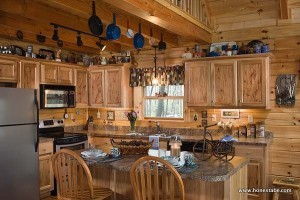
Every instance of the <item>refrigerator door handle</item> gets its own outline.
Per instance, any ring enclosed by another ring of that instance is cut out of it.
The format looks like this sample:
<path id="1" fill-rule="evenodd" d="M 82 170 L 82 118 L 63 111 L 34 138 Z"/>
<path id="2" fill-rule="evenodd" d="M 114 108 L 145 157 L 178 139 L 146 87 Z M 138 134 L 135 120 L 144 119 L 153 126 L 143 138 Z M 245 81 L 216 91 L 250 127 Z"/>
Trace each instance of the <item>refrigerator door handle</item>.
<path id="1" fill-rule="evenodd" d="M 36 109 L 36 113 L 37 117 L 36 115 L 37 123 L 36 122 L 37 129 L 36 129 L 37 131 L 36 136 L 35 151 L 36 152 L 38 152 L 39 142 L 39 106 L 37 96 L 37 89 L 34 90 L 34 94 L 35 98 L 34 96 Z"/>

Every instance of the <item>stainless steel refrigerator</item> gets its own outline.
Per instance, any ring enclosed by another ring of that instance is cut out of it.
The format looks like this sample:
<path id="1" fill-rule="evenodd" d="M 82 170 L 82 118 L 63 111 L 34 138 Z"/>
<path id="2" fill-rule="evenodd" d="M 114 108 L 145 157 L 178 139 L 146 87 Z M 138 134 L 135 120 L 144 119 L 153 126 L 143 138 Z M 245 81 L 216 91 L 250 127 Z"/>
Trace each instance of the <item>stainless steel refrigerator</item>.
<path id="1" fill-rule="evenodd" d="M 38 129 L 38 106 L 36 90 L 30 89 L 4 88 L 0 88 L 0 200 L 39 200 L 39 177 L 38 154 L 38 146 L 39 142 Z"/>

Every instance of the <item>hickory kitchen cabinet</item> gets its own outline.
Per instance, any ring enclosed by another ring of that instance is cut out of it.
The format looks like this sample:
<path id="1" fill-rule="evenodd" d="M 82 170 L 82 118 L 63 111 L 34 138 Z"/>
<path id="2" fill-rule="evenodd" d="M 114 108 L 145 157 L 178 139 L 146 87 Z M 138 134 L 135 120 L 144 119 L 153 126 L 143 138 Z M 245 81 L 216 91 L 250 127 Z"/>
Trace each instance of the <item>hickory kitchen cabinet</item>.
<path id="1" fill-rule="evenodd" d="M 75 70 L 75 74 L 76 74 L 75 78 L 76 92 L 76 107 L 84 107 L 88 106 L 88 72 L 86 68 L 79 68 Z"/>
<path id="2" fill-rule="evenodd" d="M 29 60 L 20 60 L 20 64 L 21 68 L 20 78 L 21 88 L 35 89 L 39 89 L 40 78 L 39 73 L 40 75 L 40 63 L 38 62 L 33 61 Z"/>
<path id="3" fill-rule="evenodd" d="M 74 85 L 74 67 L 70 65 L 59 64 L 55 63 L 41 63 L 41 77 L 40 79 L 41 83 L 46 84 L 51 84 L 70 85 Z"/>
<path id="4" fill-rule="evenodd" d="M 248 168 L 247 173 L 248 171 L 248 185 L 247 187 L 251 189 L 253 188 L 257 189 L 264 188 L 268 188 L 267 175 L 270 170 L 269 167 L 270 167 L 269 162 L 269 151 L 267 146 L 244 145 L 243 145 L 235 145 L 235 155 L 249 158 L 250 161 L 247 166 Z M 263 200 L 267 199 L 266 195 L 268 195 L 266 193 L 258 192 L 253 191 L 255 192 L 248 192 L 248 199 L 251 200 Z"/>
<path id="5" fill-rule="evenodd" d="M 51 138 L 47 138 L 47 141 L 41 142 L 40 141 L 39 148 L 39 175 L 40 191 L 40 195 L 41 197 L 50 196 L 50 192 L 54 189 L 54 176 L 52 166 L 51 157 L 53 154 L 53 141 Z"/>
<path id="6" fill-rule="evenodd" d="M 187 61 L 185 64 L 186 70 L 185 76 L 186 98 L 186 102 L 187 106 L 204 107 L 240 108 L 268 108 L 269 83 L 268 85 L 269 77 L 269 59 L 268 54 L 259 54 L 255 55 L 225 57 L 207 58 Z"/>
<path id="7" fill-rule="evenodd" d="M 18 83 L 19 79 L 18 75 L 19 73 L 19 60 L 15 58 L 8 56 L 0 56 L 0 82 L 7 82 Z"/>
<path id="8" fill-rule="evenodd" d="M 97 67 L 97 66 L 89 68 L 89 103 L 91 106 L 114 107 L 131 107 L 132 95 L 132 89 L 129 85 L 129 67 L 122 65 L 112 65 L 114 66 Z"/>

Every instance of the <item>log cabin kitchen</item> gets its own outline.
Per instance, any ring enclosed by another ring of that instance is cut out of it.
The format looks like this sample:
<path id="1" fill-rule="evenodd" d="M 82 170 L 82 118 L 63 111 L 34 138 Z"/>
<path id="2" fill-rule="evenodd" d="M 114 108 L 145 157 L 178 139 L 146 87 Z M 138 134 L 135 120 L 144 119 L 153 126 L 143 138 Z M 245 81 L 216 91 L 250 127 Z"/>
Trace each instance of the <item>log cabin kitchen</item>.
<path id="1" fill-rule="evenodd" d="M 296 0 L 90 0 L 84 1 L 78 0 L 0 0 L 0 153 L 1 157 L 0 200 L 71 199 L 97 199 L 121 199 L 125 200 L 168 199 L 207 200 L 230 199 L 234 200 L 255 199 L 259 200 L 274 199 L 287 200 L 300 198 L 300 109 L 298 85 L 300 69 L 300 2 Z"/>

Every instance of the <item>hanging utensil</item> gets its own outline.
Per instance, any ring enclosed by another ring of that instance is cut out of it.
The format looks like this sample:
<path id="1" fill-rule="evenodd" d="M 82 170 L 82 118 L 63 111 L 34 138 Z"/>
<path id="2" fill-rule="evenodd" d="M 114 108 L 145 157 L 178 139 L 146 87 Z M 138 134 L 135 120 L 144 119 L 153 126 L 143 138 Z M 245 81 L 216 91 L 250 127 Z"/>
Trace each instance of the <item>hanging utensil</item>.
<path id="1" fill-rule="evenodd" d="M 158 49 L 161 51 L 166 49 L 166 44 L 167 43 L 163 42 L 163 35 L 161 32 L 161 40 L 158 44 Z"/>
<path id="2" fill-rule="evenodd" d="M 89 18 L 88 23 L 89 27 L 91 31 L 94 35 L 99 36 L 103 33 L 103 26 L 102 22 L 98 16 L 96 15 L 95 2 L 94 0 L 93 2 L 93 13 L 91 17 Z"/>
<path id="3" fill-rule="evenodd" d="M 116 40 L 120 38 L 121 31 L 119 27 L 116 24 L 116 15 L 117 14 L 113 13 L 113 23 L 108 25 L 108 26 L 106 30 L 106 36 L 108 40 Z"/>
<path id="4" fill-rule="evenodd" d="M 158 45 L 158 41 L 154 38 L 153 39 L 153 34 L 152 29 L 151 27 L 150 32 L 149 44 L 153 47 Z"/>
<path id="5" fill-rule="evenodd" d="M 133 33 L 132 29 L 129 28 L 129 20 L 127 20 L 127 29 L 126 36 L 129 38 L 133 38 L 134 37 L 134 33 Z"/>
<path id="6" fill-rule="evenodd" d="M 134 35 L 134 47 L 137 49 L 142 49 L 144 45 L 144 38 L 142 34 L 141 33 L 141 25 L 139 22 L 139 32 Z"/>

